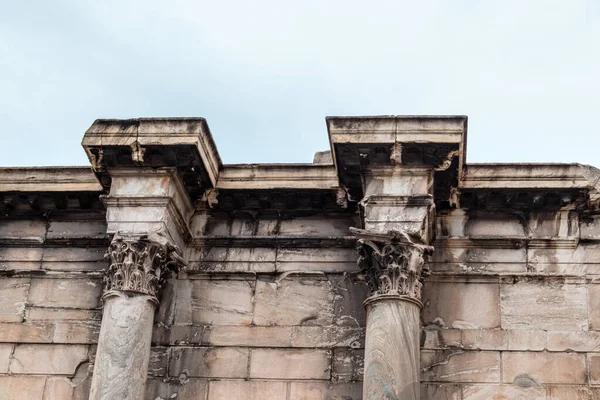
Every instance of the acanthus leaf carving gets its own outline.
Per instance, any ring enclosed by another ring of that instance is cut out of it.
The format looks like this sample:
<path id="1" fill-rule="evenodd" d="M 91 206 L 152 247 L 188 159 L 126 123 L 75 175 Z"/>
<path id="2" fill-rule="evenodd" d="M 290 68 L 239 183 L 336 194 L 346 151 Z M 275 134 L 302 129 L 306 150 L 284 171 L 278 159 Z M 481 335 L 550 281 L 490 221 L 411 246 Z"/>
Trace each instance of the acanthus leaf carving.
<path id="1" fill-rule="evenodd" d="M 104 274 L 104 295 L 112 291 L 120 291 L 131 292 L 149 295 L 157 302 L 165 282 L 172 272 L 178 272 L 185 264 L 180 251 L 176 246 L 169 242 L 163 243 L 151 240 L 146 237 L 138 237 L 116 236 L 111 243 L 105 257 L 109 261 L 109 265 Z"/>
<path id="2" fill-rule="evenodd" d="M 358 256 L 357 263 L 366 279 L 370 292 L 370 299 L 385 295 L 393 295 L 405 297 L 414 300 L 419 304 L 421 300 L 421 291 L 424 278 L 430 273 L 425 264 L 425 256 L 433 251 L 432 247 L 424 244 L 418 240 L 403 232 L 391 231 L 386 234 L 372 233 L 358 229 L 351 229 L 358 238 L 357 246 Z"/>

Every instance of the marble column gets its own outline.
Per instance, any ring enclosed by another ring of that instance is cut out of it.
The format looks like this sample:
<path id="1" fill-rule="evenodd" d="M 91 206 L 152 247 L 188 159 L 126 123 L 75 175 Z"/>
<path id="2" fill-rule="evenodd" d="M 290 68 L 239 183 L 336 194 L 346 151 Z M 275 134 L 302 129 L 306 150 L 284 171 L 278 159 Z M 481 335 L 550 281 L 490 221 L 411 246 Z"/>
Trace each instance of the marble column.
<path id="1" fill-rule="evenodd" d="M 104 277 L 104 309 L 96 356 L 90 395 L 90 399 L 96 400 L 133 399 L 143 399 L 144 395 L 150 352 L 154 314 L 155 310 L 159 303 L 160 292 L 165 281 L 172 271 L 176 271 L 184 264 L 178 248 L 162 238 L 153 241 L 146 236 L 124 236 L 116 234 L 105 257 L 110 261 Z"/>
<path id="2" fill-rule="evenodd" d="M 391 231 L 386 234 L 376 233 L 355 229 L 355 234 L 358 238 L 359 265 L 369 284 L 370 295 L 364 303 L 367 311 L 367 318 L 363 391 L 363 400 L 419 400 L 420 394 L 420 321 L 422 279 L 427 272 L 424 268 L 424 256 L 434 249 L 422 243 L 419 239 L 397 231 Z"/>

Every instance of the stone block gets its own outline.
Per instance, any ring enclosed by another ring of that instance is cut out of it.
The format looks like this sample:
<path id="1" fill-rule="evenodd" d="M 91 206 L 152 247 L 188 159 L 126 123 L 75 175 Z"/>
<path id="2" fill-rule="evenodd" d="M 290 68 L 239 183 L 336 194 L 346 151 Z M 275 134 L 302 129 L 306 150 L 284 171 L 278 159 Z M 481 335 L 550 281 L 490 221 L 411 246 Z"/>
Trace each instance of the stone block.
<path id="1" fill-rule="evenodd" d="M 287 382 L 257 381 L 244 381 L 222 380 L 219 381 L 211 381 L 209 391 L 208 400 L 221 400 L 225 399 L 246 400 L 264 399 L 265 400 L 287 400 Z"/>
<path id="2" fill-rule="evenodd" d="M 494 383 L 500 381 L 500 353 L 493 351 L 464 351 L 460 350 L 430 351 L 426 350 L 421 352 L 421 380 L 427 382 L 455 382 Z"/>
<path id="3" fill-rule="evenodd" d="M 325 399 L 330 400 L 362 400 L 362 382 L 337 383 L 303 382 L 291 382 L 290 389 L 290 400 L 321 400 Z"/>
<path id="4" fill-rule="evenodd" d="M 362 381 L 364 372 L 364 349 L 335 349 L 333 353 L 332 368 L 332 380 L 340 382 L 345 382 Z"/>
<path id="5" fill-rule="evenodd" d="M 335 326 L 296 326 L 292 328 L 291 343 L 291 347 L 327 348 L 336 348 L 341 347 L 360 348 L 364 348 L 365 332 L 365 328 L 357 328 L 343 327 Z"/>
<path id="6" fill-rule="evenodd" d="M 23 261 L 40 262 L 42 259 L 42 254 L 46 249 L 39 247 L 2 247 L 0 250 L 0 263 L 8 261 Z"/>
<path id="7" fill-rule="evenodd" d="M 465 228 L 465 236 L 470 237 L 497 237 L 520 238 L 525 238 L 525 230 L 522 222 L 517 217 L 496 213 L 492 215 L 480 213 L 469 215 L 466 221 Z"/>
<path id="8" fill-rule="evenodd" d="M 89 220 L 87 221 L 51 221 L 47 233 L 47 238 L 52 239 L 56 238 L 59 239 L 82 238 L 102 239 L 107 237 L 107 229 L 106 222 L 102 220 Z"/>
<path id="9" fill-rule="evenodd" d="M 546 347 L 546 331 L 540 330 L 533 330 L 517 329 L 515 330 L 508 330 L 504 331 L 507 348 L 507 350 L 516 351 L 524 350 L 535 351 L 543 351 Z"/>
<path id="10" fill-rule="evenodd" d="M 244 348 L 209 348 L 205 347 L 179 348 L 171 348 L 170 366 L 169 367 L 170 375 L 176 377 L 182 374 L 192 377 L 231 378 L 248 378 L 248 373 L 247 367 L 248 363 L 249 350 Z"/>
<path id="11" fill-rule="evenodd" d="M 55 327 L 51 322 L 25 322 L 21 323 L 0 323 L 0 342 L 5 343 L 52 343 L 54 337 Z"/>
<path id="12" fill-rule="evenodd" d="M 527 263 L 475 263 L 468 262 L 466 263 L 428 263 L 429 267 L 432 273 L 458 274 L 461 275 L 466 274 L 470 275 L 493 274 L 510 274 L 523 273 L 527 272 Z M 445 251 L 445 248 L 439 248 L 438 251 Z"/>
<path id="13" fill-rule="evenodd" d="M 153 400 L 190 399 L 194 399 L 205 400 L 208 388 L 208 383 L 206 380 L 194 379 L 186 379 L 181 382 L 177 380 L 169 381 L 165 382 L 160 379 L 149 378 L 146 383 L 145 395 L 145 399 Z"/>
<path id="14" fill-rule="evenodd" d="M 0 322 L 19 322 L 23 320 L 28 292 L 30 287 L 30 280 L 27 278 L 2 278 L 0 281 Z"/>
<path id="15" fill-rule="evenodd" d="M 421 384 L 421 399 L 426 400 L 462 400 L 461 392 L 461 388 L 459 385 L 451 384 L 430 384 Z"/>
<path id="16" fill-rule="evenodd" d="M 3 400 L 25 400 L 23 399 L 39 400 L 43 399 L 44 388 L 46 383 L 46 377 L 42 376 L 5 376 L 0 376 L 0 398 Z"/>
<path id="17" fill-rule="evenodd" d="M 48 377 L 46 382 L 44 391 L 43 400 L 54 400 L 58 399 L 63 400 L 71 400 L 73 397 L 74 386 L 68 378 L 64 377 Z"/>
<path id="18" fill-rule="evenodd" d="M 292 331 L 294 327 L 264 326 L 252 326 L 214 325 L 212 326 L 207 326 L 206 333 L 205 342 L 212 346 L 230 346 L 253 347 L 287 347 L 291 345 Z"/>
<path id="19" fill-rule="evenodd" d="M 10 356 L 12 352 L 13 348 L 13 344 L 6 344 L 2 343 L 4 344 L 0 344 L 0 374 L 4 374 L 8 372 L 8 369 L 10 361 Z"/>
<path id="20" fill-rule="evenodd" d="M 463 348 L 462 337 L 462 331 L 457 329 L 441 329 L 434 325 L 434 329 L 428 328 L 422 329 L 421 334 L 422 342 L 421 347 L 425 349 L 445 349 L 453 347 Z"/>
<path id="21" fill-rule="evenodd" d="M 63 309 L 58 309 L 39 307 L 33 307 L 31 306 L 26 308 L 25 319 L 29 321 L 50 321 L 54 322 L 59 321 L 100 321 L 103 313 L 99 310 Z"/>
<path id="22" fill-rule="evenodd" d="M 356 264 L 357 254 L 355 249 L 335 248 L 312 248 L 310 249 L 280 249 L 277 254 L 277 263 L 276 267 L 278 272 L 301 271 L 318 271 L 331 273 L 358 272 L 359 270 Z"/>
<path id="23" fill-rule="evenodd" d="M 600 258 L 600 245 L 596 244 L 581 243 L 575 249 L 565 248 L 533 248 L 528 251 L 528 262 L 533 263 L 550 264 L 555 263 L 576 264 L 597 263 Z"/>
<path id="24" fill-rule="evenodd" d="M 334 298 L 334 302 L 335 324 L 340 326 L 361 327 L 366 326 L 366 312 L 363 303 L 369 295 L 369 291 L 365 282 L 350 278 L 348 275 L 330 275 L 328 278 L 333 286 Z"/>
<path id="25" fill-rule="evenodd" d="M 600 399 L 600 388 L 593 388 L 582 386 L 550 386 L 549 389 L 549 395 L 548 400 L 596 400 Z"/>
<path id="26" fill-rule="evenodd" d="M 356 226 L 358 223 L 351 218 L 330 218 L 319 216 L 317 217 L 302 217 L 280 220 L 278 226 L 278 235 L 285 235 L 320 236 L 346 236 L 350 235 L 349 230 L 350 226 Z"/>
<path id="27" fill-rule="evenodd" d="M 503 376 L 504 383 L 515 383 L 524 382 L 531 385 L 548 384 L 582 384 L 586 383 L 586 368 L 585 355 L 581 354 L 565 353 L 525 352 L 505 352 L 502 354 Z"/>
<path id="28" fill-rule="evenodd" d="M 304 349 L 300 350 L 280 349 L 251 349 L 250 378 L 255 379 L 316 379 L 329 380 L 331 376 L 331 360 L 332 356 L 331 351 L 325 350 L 312 350 Z"/>
<path id="29" fill-rule="evenodd" d="M 177 295 L 175 323 L 181 323 L 228 325 L 250 325 L 252 321 L 254 287 L 255 281 L 233 280 L 195 280 L 184 282 L 179 282 L 176 289 Z"/>
<path id="30" fill-rule="evenodd" d="M 92 321 L 68 321 L 56 322 L 53 340 L 54 343 L 75 344 L 93 344 L 97 343 L 101 325 L 100 321 L 90 320 Z"/>
<path id="31" fill-rule="evenodd" d="M 589 216 L 580 222 L 580 235 L 581 239 L 600 240 L 600 216 Z"/>
<path id="32" fill-rule="evenodd" d="M 514 284 L 502 284 L 500 294 L 503 329 L 533 329 L 556 330 L 583 330 L 588 328 L 587 301 L 587 290 L 585 286 L 581 286 L 556 282 L 519 282 Z"/>
<path id="33" fill-rule="evenodd" d="M 450 247 L 443 250 L 445 251 L 435 251 L 431 258 L 431 263 L 508 263 L 512 264 L 519 263 L 527 263 L 526 248 L 516 249 L 484 248 L 460 248 Z"/>
<path id="34" fill-rule="evenodd" d="M 150 352 L 150 356 L 148 368 L 148 376 L 166 376 L 167 374 L 168 359 L 169 347 L 156 347 L 152 347 Z"/>
<path id="35" fill-rule="evenodd" d="M 61 375 L 73 376 L 78 365 L 88 359 L 88 346 L 82 345 L 55 345 L 29 344 L 27 345 L 16 345 L 10 367 L 11 372 L 17 374 L 38 374 Z"/>
<path id="36" fill-rule="evenodd" d="M 549 351 L 570 352 L 596 352 L 600 351 L 600 332 L 596 331 L 549 331 L 547 334 L 547 348 Z"/>
<path id="37" fill-rule="evenodd" d="M 44 249 L 42 261 L 47 262 L 103 262 L 106 268 L 108 264 L 104 258 L 106 251 L 106 247 L 57 247 L 55 248 L 48 248 Z"/>
<path id="38" fill-rule="evenodd" d="M 435 323 L 444 327 L 462 329 L 498 328 L 500 324 L 500 306 L 499 285 L 495 283 L 473 283 L 439 282 L 426 281 L 423 290 L 423 299 L 424 307 L 422 313 L 424 325 Z"/>
<path id="39" fill-rule="evenodd" d="M 587 354 L 587 362 L 589 373 L 589 383 L 592 385 L 600 385 L 600 354 Z"/>
<path id="40" fill-rule="evenodd" d="M 589 329 L 594 330 L 600 330 L 600 284 L 592 284 L 588 286 L 588 299 L 589 321 Z"/>
<path id="41" fill-rule="evenodd" d="M 275 266 L 276 248 L 246 248 L 224 247 L 210 247 L 199 263 L 201 269 L 207 269 L 217 271 L 243 271 L 266 272 L 271 272 L 275 271 Z"/>
<path id="42" fill-rule="evenodd" d="M 61 279 L 45 278 L 32 278 L 29 298 L 29 302 L 34 305 L 48 307 L 59 307 L 89 309 L 96 308 L 100 305 L 100 298 L 102 291 L 102 283 L 100 279 L 81 279 L 65 278 Z"/>
<path id="43" fill-rule="evenodd" d="M 28 240 L 41 243 L 43 242 L 46 234 L 46 226 L 44 221 L 40 219 L 36 220 L 31 219 L 29 220 L 22 219 L 24 220 L 3 220 L 2 224 L 0 224 L 0 238 L 7 239 L 11 239 Z"/>
<path id="44" fill-rule="evenodd" d="M 505 350 L 507 347 L 505 331 L 499 330 L 462 330 L 462 344 L 465 349 L 476 350 Z"/>
<path id="45" fill-rule="evenodd" d="M 276 282 L 257 281 L 255 301 L 254 324 L 259 325 L 324 325 L 331 324 L 334 318 L 333 301 L 334 297 L 331 284 L 328 280 L 316 279 L 289 278 Z"/>
<path id="46" fill-rule="evenodd" d="M 462 400 L 486 400 L 490 399 L 499 400 L 546 400 L 546 388 L 542 386 L 534 386 L 522 387 L 515 385 L 470 385 L 462 387 Z"/>

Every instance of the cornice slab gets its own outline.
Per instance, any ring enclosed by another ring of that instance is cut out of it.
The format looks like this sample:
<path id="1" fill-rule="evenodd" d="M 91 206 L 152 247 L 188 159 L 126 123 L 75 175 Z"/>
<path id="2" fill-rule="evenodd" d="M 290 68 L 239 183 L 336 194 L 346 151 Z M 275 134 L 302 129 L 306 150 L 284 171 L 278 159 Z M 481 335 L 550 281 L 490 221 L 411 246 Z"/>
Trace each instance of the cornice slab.
<path id="1" fill-rule="evenodd" d="M 102 188 L 90 167 L 33 167 L 31 168 L 0 168 L 0 192 L 102 192 Z"/>
<path id="2" fill-rule="evenodd" d="M 245 165 L 225 165 L 219 176 L 217 183 L 217 189 L 228 190 L 254 190 L 277 189 L 318 189 L 322 190 L 335 188 L 339 186 L 337 175 L 333 165 L 308 164 L 247 164 Z"/>

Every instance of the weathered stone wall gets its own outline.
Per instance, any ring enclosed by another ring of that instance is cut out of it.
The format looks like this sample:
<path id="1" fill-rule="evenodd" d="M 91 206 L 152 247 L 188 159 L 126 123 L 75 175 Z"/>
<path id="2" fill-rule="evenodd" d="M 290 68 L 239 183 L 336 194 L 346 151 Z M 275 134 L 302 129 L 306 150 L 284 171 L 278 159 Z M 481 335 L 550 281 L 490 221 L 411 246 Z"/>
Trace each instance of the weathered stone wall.
<path id="1" fill-rule="evenodd" d="M 358 218 L 350 215 L 323 217 L 249 220 L 212 217 L 195 233 L 222 239 L 220 244 L 200 243 L 188 249 L 189 270 L 170 280 L 156 317 L 146 398 L 243 398 L 294 399 L 361 398 L 365 315 L 362 303 L 368 292 L 359 276 L 354 248 L 341 240 L 339 245 L 320 246 L 310 238 L 344 238 Z M 577 212 L 517 213 L 456 210 L 437 214 L 436 250 L 429 264 L 432 273 L 423 289 L 422 334 L 422 399 L 485 399 L 489 398 L 526 399 L 589 399 L 600 395 L 600 287 L 595 281 L 600 267 L 600 218 L 581 218 Z M 3 219 L 0 226 L 0 399 L 87 399 L 101 315 L 101 272 L 106 266 L 103 256 L 108 242 L 103 214 L 73 214 L 55 218 Z M 297 234 L 307 239 L 305 245 L 273 241 L 254 248 L 246 244 L 225 245 L 225 238 L 284 237 Z"/>
<path id="2" fill-rule="evenodd" d="M 188 272 L 171 281 L 160 308 L 154 335 L 153 366 L 147 388 L 148 398 L 169 398 L 175 394 L 180 398 L 200 398 L 207 393 L 209 399 L 297 399 L 360 398 L 362 391 L 362 362 L 364 343 L 365 312 L 362 303 L 366 296 L 366 287 L 357 279 L 356 252 L 353 247 L 323 247 L 317 243 L 311 247 L 298 248 L 283 244 L 256 248 L 208 245 L 190 249 L 188 259 L 190 264 Z M 335 218 L 323 216 L 282 220 L 253 220 L 209 218 L 204 233 L 207 237 L 281 237 L 300 234 L 307 238 L 348 236 L 349 227 L 357 224 L 353 215 Z"/>
<path id="3" fill-rule="evenodd" d="M 0 399 L 87 399 L 94 355 L 101 319 L 101 305 L 102 281 L 100 272 L 107 266 L 103 259 L 107 242 L 104 213 L 62 213 L 62 216 L 4 219 L 0 223 Z"/>
<path id="4" fill-rule="evenodd" d="M 595 282 L 600 266 L 600 222 L 597 218 L 580 221 L 576 212 L 528 213 L 481 213 L 457 210 L 438 217 L 438 240 L 435 254 L 430 265 L 433 273 L 424 288 L 422 363 L 423 399 L 591 399 L 600 397 L 600 389 L 595 387 L 600 373 L 598 353 L 600 341 L 600 327 L 596 310 L 600 304 L 600 287 Z"/>

